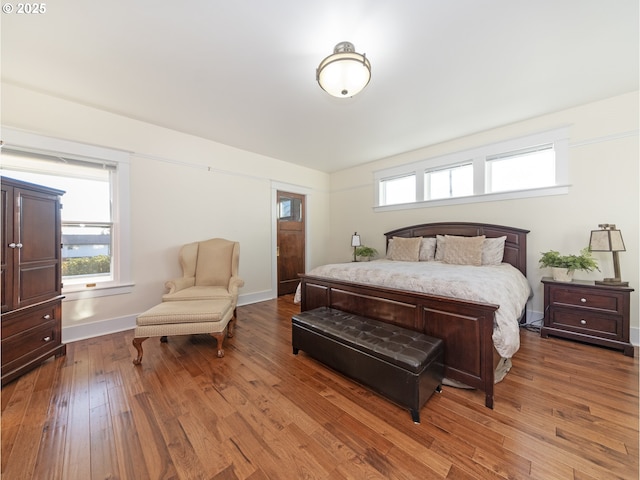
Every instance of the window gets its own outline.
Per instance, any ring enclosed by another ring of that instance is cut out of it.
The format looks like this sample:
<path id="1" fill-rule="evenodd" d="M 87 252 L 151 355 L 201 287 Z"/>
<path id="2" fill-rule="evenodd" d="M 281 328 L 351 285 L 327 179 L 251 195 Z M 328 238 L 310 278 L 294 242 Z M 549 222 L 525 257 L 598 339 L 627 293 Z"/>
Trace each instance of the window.
<path id="1" fill-rule="evenodd" d="M 466 196 L 473 195 L 473 168 L 472 164 L 467 164 L 463 165 L 458 165 L 442 169 L 432 170 L 425 172 L 425 193 L 424 198 L 427 200 Z"/>
<path id="2" fill-rule="evenodd" d="M 103 148 L 96 151 L 103 158 L 80 156 L 72 152 L 79 147 L 91 154 L 97 148 L 64 142 L 70 151 L 65 153 L 46 151 L 37 147 L 42 137 L 31 136 L 33 147 L 16 146 L 9 140 L 2 150 L 2 163 L 0 170 L 2 175 L 63 190 L 62 205 L 62 264 L 63 292 L 67 298 L 74 298 L 73 293 L 91 292 L 91 296 L 121 293 L 121 288 L 130 286 L 129 266 L 128 223 L 128 215 L 121 206 L 128 205 L 128 154 L 124 159 L 121 151 L 105 157 Z"/>
<path id="3" fill-rule="evenodd" d="M 552 143 L 541 146 L 487 157 L 487 192 L 500 192 L 514 190 L 520 190 L 551 186 L 555 185 L 555 154 Z"/>
<path id="4" fill-rule="evenodd" d="M 383 179 L 379 184 L 380 192 L 380 197 L 385 205 L 389 205 L 407 203 L 415 201 L 416 185 L 415 174 L 412 174 L 399 177 Z"/>
<path id="5" fill-rule="evenodd" d="M 443 205 L 561 194 L 568 192 L 568 128 L 561 128 L 555 130 L 485 146 L 375 172 L 376 191 L 375 206 L 377 210 Z"/>

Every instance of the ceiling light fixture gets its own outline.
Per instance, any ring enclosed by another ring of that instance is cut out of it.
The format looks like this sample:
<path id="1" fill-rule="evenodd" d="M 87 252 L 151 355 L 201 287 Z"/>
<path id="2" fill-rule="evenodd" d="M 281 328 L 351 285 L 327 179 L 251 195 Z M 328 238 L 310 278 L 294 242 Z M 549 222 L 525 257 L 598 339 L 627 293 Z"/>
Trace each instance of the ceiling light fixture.
<path id="1" fill-rule="evenodd" d="M 364 54 L 357 53 L 353 44 L 345 41 L 337 44 L 334 49 L 334 53 L 323 59 L 316 71 L 316 78 L 321 88 L 331 95 L 340 98 L 351 97 L 357 94 L 369 83 L 371 76 L 371 64 Z"/>

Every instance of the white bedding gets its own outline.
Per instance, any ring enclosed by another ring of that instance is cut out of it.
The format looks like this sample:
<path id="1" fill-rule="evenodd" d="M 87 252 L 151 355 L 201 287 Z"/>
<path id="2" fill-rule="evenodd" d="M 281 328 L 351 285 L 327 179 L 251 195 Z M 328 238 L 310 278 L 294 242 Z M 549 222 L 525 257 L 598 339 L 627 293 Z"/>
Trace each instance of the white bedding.
<path id="1" fill-rule="evenodd" d="M 494 322 L 493 342 L 498 353 L 504 358 L 509 359 L 516 353 L 520 345 L 518 321 L 532 292 L 527 280 L 519 270 L 507 263 L 495 266 L 481 266 L 451 265 L 436 261 L 422 262 L 413 262 L 393 261 L 384 259 L 368 262 L 356 262 L 324 265 L 311 270 L 308 275 L 331 278 L 365 284 L 382 286 L 499 305 Z M 300 287 L 298 287 L 295 300 L 300 301 Z"/>

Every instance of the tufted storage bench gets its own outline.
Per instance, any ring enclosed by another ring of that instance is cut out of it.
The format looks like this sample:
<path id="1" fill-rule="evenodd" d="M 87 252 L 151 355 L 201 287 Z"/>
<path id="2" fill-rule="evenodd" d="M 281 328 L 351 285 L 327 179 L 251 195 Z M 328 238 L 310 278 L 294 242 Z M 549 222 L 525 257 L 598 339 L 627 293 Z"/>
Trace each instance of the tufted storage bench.
<path id="1" fill-rule="evenodd" d="M 412 330 L 326 307 L 321 307 L 294 315 L 292 319 L 292 345 L 294 355 L 301 350 L 335 370 L 363 384 L 401 406 L 409 409 L 414 423 L 420 423 L 420 409 L 436 390 L 440 392 L 443 375 L 443 341 Z"/>

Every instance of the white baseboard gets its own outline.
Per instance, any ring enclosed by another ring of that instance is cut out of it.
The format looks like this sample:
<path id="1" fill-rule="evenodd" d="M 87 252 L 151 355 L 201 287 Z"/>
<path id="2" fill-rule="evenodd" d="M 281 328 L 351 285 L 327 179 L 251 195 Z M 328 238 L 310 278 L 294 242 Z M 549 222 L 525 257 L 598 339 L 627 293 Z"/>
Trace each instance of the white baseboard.
<path id="1" fill-rule="evenodd" d="M 104 320 L 76 325 L 62 327 L 62 343 L 68 343 L 95 337 L 119 332 L 135 328 L 137 314 L 129 316 Z"/>
<path id="2" fill-rule="evenodd" d="M 77 325 L 65 326 L 62 327 L 62 342 L 67 343 L 119 332 L 134 329 L 136 325 L 136 319 L 140 313 L 118 318 L 102 320 L 94 322 Z M 239 296 L 238 301 L 238 306 L 251 304 L 273 299 L 271 290 L 252 294 Z"/>
<path id="3" fill-rule="evenodd" d="M 62 342 L 67 343 L 128 330 L 135 328 L 137 314 L 124 317 L 105 320 L 73 326 L 62 327 Z M 240 295 L 238 299 L 238 306 L 246 305 L 268 300 L 273 299 L 273 292 L 270 290 L 247 295 Z M 541 326 L 543 317 L 543 312 L 527 311 L 526 319 L 526 323 L 532 325 Z M 640 346 L 640 328 L 632 327 L 630 330 L 630 342 L 635 346 Z"/>

